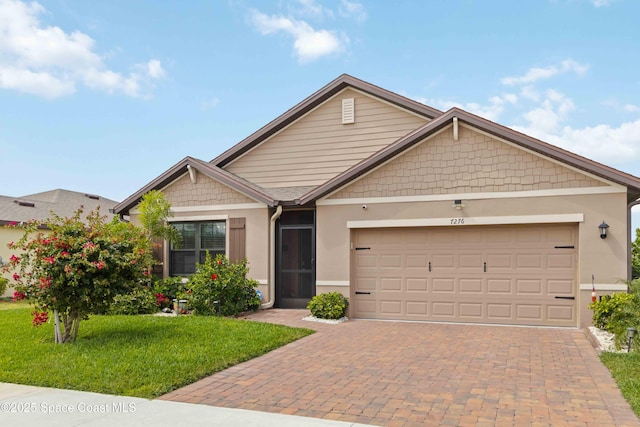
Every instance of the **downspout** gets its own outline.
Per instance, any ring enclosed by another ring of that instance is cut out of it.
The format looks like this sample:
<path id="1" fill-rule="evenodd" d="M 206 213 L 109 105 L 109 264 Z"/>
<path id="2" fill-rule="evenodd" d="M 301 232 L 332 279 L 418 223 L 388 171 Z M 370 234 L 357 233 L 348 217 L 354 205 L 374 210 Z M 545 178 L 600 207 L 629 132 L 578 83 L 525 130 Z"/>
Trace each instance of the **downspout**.
<path id="1" fill-rule="evenodd" d="M 632 223 L 631 219 L 632 215 L 631 211 L 632 207 L 637 206 L 635 205 L 640 205 L 640 200 L 636 200 L 631 202 L 627 205 L 628 212 L 627 213 L 627 229 L 630 233 L 628 236 L 627 259 L 627 279 L 629 282 L 632 278 L 632 244 L 634 239 L 632 231 Z"/>
<path id="2" fill-rule="evenodd" d="M 282 206 L 278 205 L 275 212 L 271 218 L 270 223 L 270 246 L 269 250 L 270 256 L 270 263 L 269 286 L 269 301 L 265 303 L 260 306 L 261 309 L 269 309 L 273 307 L 275 300 L 275 270 L 276 264 L 275 260 L 276 250 L 276 240 L 275 236 L 276 228 L 275 224 L 277 220 L 282 214 Z"/>

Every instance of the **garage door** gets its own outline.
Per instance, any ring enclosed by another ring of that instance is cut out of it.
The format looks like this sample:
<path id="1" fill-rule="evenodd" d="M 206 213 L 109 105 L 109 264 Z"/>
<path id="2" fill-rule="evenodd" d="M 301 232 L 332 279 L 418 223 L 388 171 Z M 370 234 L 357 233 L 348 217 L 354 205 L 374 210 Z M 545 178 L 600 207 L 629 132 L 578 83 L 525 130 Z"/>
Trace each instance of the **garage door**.
<path id="1" fill-rule="evenodd" d="M 577 224 L 543 225 L 533 226 L 480 226 L 394 229 L 362 229 L 354 231 L 352 304 L 354 316 L 360 318 L 442 321 L 557 326 L 576 326 L 576 272 Z"/>

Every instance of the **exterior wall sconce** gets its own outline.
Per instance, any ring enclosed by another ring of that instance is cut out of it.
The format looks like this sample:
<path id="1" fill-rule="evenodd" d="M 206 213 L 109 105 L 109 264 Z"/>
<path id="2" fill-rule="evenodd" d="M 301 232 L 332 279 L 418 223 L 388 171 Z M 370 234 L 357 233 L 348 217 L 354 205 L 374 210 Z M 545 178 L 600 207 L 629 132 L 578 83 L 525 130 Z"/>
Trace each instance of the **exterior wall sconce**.
<path id="1" fill-rule="evenodd" d="M 454 200 L 454 203 L 452 207 L 453 207 L 458 210 L 460 210 L 466 206 L 462 203 L 462 200 Z"/>
<path id="2" fill-rule="evenodd" d="M 603 219 L 603 222 L 599 225 L 600 235 L 601 239 L 605 239 L 607 236 L 607 230 L 609 227 L 609 226 Z"/>
<path id="3" fill-rule="evenodd" d="M 627 344 L 627 348 L 628 346 L 627 352 L 630 352 L 630 350 L 634 336 L 636 335 L 637 331 L 636 329 L 632 327 L 628 327 L 627 329 L 626 327 L 626 335 L 628 340 Z"/>

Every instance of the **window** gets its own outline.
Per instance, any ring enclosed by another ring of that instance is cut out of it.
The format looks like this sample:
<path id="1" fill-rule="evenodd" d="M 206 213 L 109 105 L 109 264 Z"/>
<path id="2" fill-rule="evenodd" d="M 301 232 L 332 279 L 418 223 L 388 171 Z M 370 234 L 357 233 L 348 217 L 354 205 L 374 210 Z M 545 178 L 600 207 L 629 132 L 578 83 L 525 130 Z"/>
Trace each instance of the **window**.
<path id="1" fill-rule="evenodd" d="M 196 263 L 201 263 L 205 260 L 207 251 L 214 257 L 218 254 L 226 254 L 226 221 L 211 221 L 209 222 L 179 222 L 171 224 L 178 230 L 182 238 L 180 245 L 176 248 L 172 246 L 170 252 L 170 275 L 175 276 L 195 274 L 196 268 Z"/>

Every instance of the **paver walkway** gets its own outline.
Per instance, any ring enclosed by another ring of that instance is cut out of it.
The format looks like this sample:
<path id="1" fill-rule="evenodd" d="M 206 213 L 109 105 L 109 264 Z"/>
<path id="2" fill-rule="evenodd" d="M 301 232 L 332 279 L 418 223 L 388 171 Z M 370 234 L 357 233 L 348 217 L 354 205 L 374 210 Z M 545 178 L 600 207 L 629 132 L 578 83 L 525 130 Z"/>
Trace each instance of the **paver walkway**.
<path id="1" fill-rule="evenodd" d="M 279 349 L 211 376 L 161 397 L 161 399 L 388 426 L 423 425 L 481 426 L 640 426 L 639 422 L 582 330 L 353 320 L 335 326 L 300 320 L 308 311 L 273 309 L 250 315 L 249 319 L 311 328 L 319 332 Z"/>

